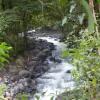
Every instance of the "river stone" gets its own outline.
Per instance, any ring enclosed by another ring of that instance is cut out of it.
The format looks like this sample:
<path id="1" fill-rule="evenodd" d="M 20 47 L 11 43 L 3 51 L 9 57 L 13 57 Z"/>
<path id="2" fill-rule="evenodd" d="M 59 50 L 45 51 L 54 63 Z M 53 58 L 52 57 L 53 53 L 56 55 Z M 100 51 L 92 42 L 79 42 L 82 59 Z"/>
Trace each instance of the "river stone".
<path id="1" fill-rule="evenodd" d="M 31 73 L 30 72 L 26 70 L 23 70 L 19 72 L 19 75 L 22 79 L 24 77 L 25 78 L 30 77 Z"/>
<path id="2" fill-rule="evenodd" d="M 43 73 L 44 72 L 45 72 L 50 68 L 47 66 L 42 66 Z"/>
<path id="3" fill-rule="evenodd" d="M 9 68 L 9 72 L 13 74 L 18 73 L 18 69 L 16 65 L 10 65 Z"/>
<path id="4" fill-rule="evenodd" d="M 66 73 L 71 73 L 71 70 L 67 70 Z"/>
<path id="5" fill-rule="evenodd" d="M 32 67 L 33 68 L 37 65 L 37 61 L 35 60 L 36 61 L 32 60 L 34 61 L 30 61 L 27 66 L 28 68 Z"/>
<path id="6" fill-rule="evenodd" d="M 53 43 L 51 43 L 49 44 L 50 50 L 55 50 L 55 47 Z"/>
<path id="7" fill-rule="evenodd" d="M 15 76 L 11 76 L 10 80 L 13 82 L 19 81 L 17 80 L 19 79 L 18 75 L 13 75 Z"/>
<path id="8" fill-rule="evenodd" d="M 40 74 L 42 73 L 33 72 L 31 76 L 32 79 L 37 78 L 42 75 Z"/>
<path id="9" fill-rule="evenodd" d="M 47 66 L 49 63 L 47 60 L 43 62 L 44 63 L 42 64 Z"/>
<path id="10" fill-rule="evenodd" d="M 60 59 L 55 59 L 55 62 L 60 63 L 63 61 Z"/>
<path id="11" fill-rule="evenodd" d="M 44 61 L 47 57 L 46 53 L 42 51 L 38 54 L 37 58 L 38 57 L 40 60 Z"/>
<path id="12" fill-rule="evenodd" d="M 23 67 L 24 65 L 24 58 L 20 56 L 16 59 L 16 63 L 18 66 L 16 67 Z"/>
<path id="13" fill-rule="evenodd" d="M 20 91 L 24 90 L 24 87 L 22 83 L 19 83 L 18 86 L 20 90 Z"/>
<path id="14" fill-rule="evenodd" d="M 53 57 L 50 57 L 50 60 L 58 63 L 61 63 L 63 61 L 61 59 Z"/>
<path id="15" fill-rule="evenodd" d="M 4 97 L 10 97 L 11 96 L 10 92 L 6 91 L 4 94 Z"/>

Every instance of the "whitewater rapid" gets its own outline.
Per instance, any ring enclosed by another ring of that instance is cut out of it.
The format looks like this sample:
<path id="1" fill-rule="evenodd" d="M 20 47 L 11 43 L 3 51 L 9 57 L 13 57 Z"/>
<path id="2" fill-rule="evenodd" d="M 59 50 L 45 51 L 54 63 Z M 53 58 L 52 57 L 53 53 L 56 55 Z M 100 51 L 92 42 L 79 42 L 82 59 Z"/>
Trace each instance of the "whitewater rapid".
<path id="1" fill-rule="evenodd" d="M 52 56 L 56 57 L 57 59 L 61 59 L 61 63 L 56 63 L 52 61 L 51 62 L 48 58 L 48 61 L 50 69 L 40 77 L 38 78 L 37 79 L 37 94 L 36 92 L 35 97 L 38 97 L 39 99 L 40 100 L 51 100 L 52 97 L 53 99 L 54 100 L 55 100 L 56 96 L 60 94 L 66 90 L 71 89 L 74 87 L 74 82 L 72 76 L 70 72 L 72 69 L 73 68 L 72 65 L 67 62 L 66 59 L 61 58 L 61 52 L 62 54 L 63 50 L 66 50 L 66 45 L 58 39 L 50 37 L 40 37 L 37 39 L 41 39 L 46 40 L 51 43 L 53 43 L 56 47 L 56 49 L 52 52 Z M 35 98 L 33 99 L 31 100 L 38 100 Z"/>

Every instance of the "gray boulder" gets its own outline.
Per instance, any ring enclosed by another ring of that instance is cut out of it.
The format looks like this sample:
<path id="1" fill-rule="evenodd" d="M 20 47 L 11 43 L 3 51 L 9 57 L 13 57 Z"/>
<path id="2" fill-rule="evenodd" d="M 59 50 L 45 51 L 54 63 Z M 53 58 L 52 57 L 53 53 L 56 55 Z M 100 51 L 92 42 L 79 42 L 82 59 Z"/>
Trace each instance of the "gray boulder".
<path id="1" fill-rule="evenodd" d="M 23 70 L 19 72 L 19 76 L 22 78 L 26 78 L 31 76 L 31 73 L 30 72 L 26 70 Z"/>

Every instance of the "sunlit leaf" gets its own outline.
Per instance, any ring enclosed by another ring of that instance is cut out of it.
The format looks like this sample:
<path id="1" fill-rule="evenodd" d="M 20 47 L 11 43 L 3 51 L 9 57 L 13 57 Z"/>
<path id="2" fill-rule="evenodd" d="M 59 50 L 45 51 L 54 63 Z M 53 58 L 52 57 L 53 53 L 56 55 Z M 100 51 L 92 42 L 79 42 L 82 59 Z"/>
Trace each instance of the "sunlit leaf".
<path id="1" fill-rule="evenodd" d="M 66 25 L 67 19 L 67 17 L 65 16 L 62 21 L 62 25 L 63 27 L 65 23 Z"/>

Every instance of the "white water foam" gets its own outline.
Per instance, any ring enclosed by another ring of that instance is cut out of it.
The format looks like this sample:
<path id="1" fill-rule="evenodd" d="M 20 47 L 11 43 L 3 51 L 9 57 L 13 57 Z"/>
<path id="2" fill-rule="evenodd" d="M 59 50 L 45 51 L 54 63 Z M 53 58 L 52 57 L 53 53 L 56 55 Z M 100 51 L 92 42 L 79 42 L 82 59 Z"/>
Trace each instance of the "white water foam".
<path id="1" fill-rule="evenodd" d="M 66 89 L 70 89 L 74 88 L 74 81 L 73 81 L 71 73 L 67 73 L 67 71 L 72 70 L 72 65 L 68 64 L 68 62 L 63 59 L 62 58 L 62 62 L 60 63 L 55 63 L 50 61 L 50 66 L 49 64 L 50 68 L 47 72 L 37 79 L 37 83 L 38 81 L 37 87 L 38 93 L 34 94 L 40 97 L 40 99 L 38 100 L 50 100 L 52 96 L 53 98 L 54 96 L 53 100 L 55 100 L 56 96 L 61 93 L 65 91 Z M 56 46 L 56 50 L 53 51 L 53 55 L 56 56 L 60 57 L 61 52 L 66 49 L 66 45 L 64 43 L 60 42 L 59 43 L 59 39 L 48 37 L 40 37 L 37 39 L 41 39 L 49 41 L 48 42 L 52 43 Z M 36 100 L 38 99 L 34 99 L 32 100 Z"/>

